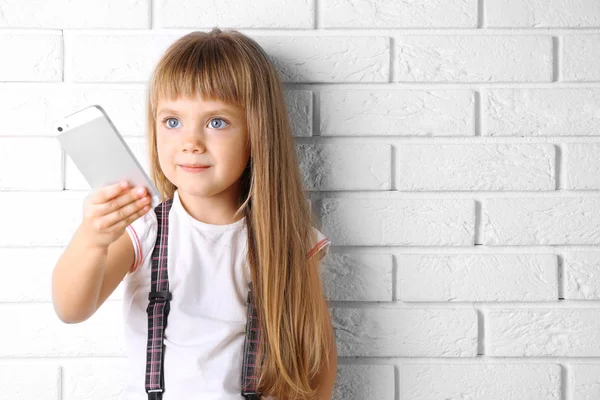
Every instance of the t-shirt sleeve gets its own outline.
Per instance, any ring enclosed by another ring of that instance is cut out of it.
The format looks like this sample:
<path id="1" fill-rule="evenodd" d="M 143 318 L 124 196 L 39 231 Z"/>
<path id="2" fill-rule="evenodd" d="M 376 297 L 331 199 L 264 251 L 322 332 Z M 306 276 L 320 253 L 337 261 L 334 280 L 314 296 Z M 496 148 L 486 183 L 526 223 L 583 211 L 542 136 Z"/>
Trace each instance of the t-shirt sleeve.
<path id="1" fill-rule="evenodd" d="M 310 251 L 308 255 L 309 259 L 316 254 L 319 254 L 319 259 L 323 259 L 328 253 L 329 246 L 331 245 L 331 241 L 320 231 L 313 227 L 313 230 L 316 231 L 317 237 L 316 243 L 314 247 Z"/>
<path id="2" fill-rule="evenodd" d="M 134 260 L 129 270 L 129 273 L 133 273 L 139 268 L 151 253 L 155 245 L 157 234 L 157 220 L 154 210 L 150 210 L 145 214 L 137 219 L 126 228 L 134 247 Z"/>

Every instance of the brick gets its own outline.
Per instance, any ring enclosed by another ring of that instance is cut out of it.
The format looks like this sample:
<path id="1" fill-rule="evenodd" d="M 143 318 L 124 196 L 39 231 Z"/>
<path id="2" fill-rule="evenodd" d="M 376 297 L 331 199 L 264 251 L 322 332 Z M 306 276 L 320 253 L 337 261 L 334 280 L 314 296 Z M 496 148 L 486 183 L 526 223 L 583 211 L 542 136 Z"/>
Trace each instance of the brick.
<path id="1" fill-rule="evenodd" d="M 89 0 L 82 2 L 63 0 L 55 0 L 48 2 L 4 0 L 2 6 L 2 18 L 0 18 L 0 28 L 33 28 L 66 29 L 112 28 L 135 29 L 143 29 L 150 28 L 149 7 L 148 0 Z"/>
<path id="2" fill-rule="evenodd" d="M 563 65 L 563 81 L 568 82 L 573 82 L 596 81 L 600 80 L 600 71 L 598 67 L 598 61 L 600 58 L 600 35 L 565 35 L 563 38 L 563 57 L 562 61 Z"/>
<path id="3" fill-rule="evenodd" d="M 339 191 L 346 190 L 391 190 L 391 162 L 392 154 L 390 145 L 384 144 L 349 144 L 339 145 L 317 144 L 301 144 L 296 147 L 303 180 L 306 189 L 314 191 L 321 190 Z"/>
<path id="4" fill-rule="evenodd" d="M 37 33 L 0 33 L 0 53 L 11 56 L 3 58 L 0 64 L 0 81 L 8 82 L 12 81 L 49 82 L 60 82 L 62 78 L 62 64 L 63 58 L 62 40 L 60 32 L 56 33 Z"/>
<path id="5" fill-rule="evenodd" d="M 0 365 L 0 391 L 4 399 L 25 399 L 48 400 L 57 400 L 61 398 L 61 371 L 59 366 L 51 365 L 16 365 Z"/>
<path id="6" fill-rule="evenodd" d="M 579 28 L 600 26 L 600 6 L 596 0 L 582 0 L 575 2 L 568 0 L 530 0 L 526 2 L 516 2 L 509 0 L 493 0 L 485 3 L 486 27 L 542 28 L 551 27 Z"/>
<path id="7" fill-rule="evenodd" d="M 312 91 L 308 90 L 296 90 L 284 89 L 284 94 L 286 105 L 287 113 L 289 117 L 293 136 L 298 137 L 308 137 L 313 135 L 313 106 Z"/>
<path id="8" fill-rule="evenodd" d="M 600 107 L 600 90 L 593 88 L 575 88 L 547 89 L 505 89 L 485 90 L 482 102 L 482 136 L 513 136 L 517 137 L 560 136 L 586 136 L 599 135 L 598 128 L 600 117 L 596 110 Z"/>
<path id="9" fill-rule="evenodd" d="M 331 314 L 332 322 L 336 335 L 338 356 L 350 357 L 475 357 L 477 353 L 477 344 L 478 326 L 476 309 L 393 309 L 389 308 L 379 309 L 333 308 Z"/>
<path id="10" fill-rule="evenodd" d="M 475 121 L 474 112 L 475 106 L 474 93 L 469 90 L 325 90 L 320 93 L 320 131 L 322 136 L 368 136 L 372 135 L 395 136 L 473 136 L 475 132 Z"/>
<path id="11" fill-rule="evenodd" d="M 366 399 L 377 400 L 395 400 L 395 388 L 394 365 L 339 365 L 332 400 L 362 400 Z"/>
<path id="12" fill-rule="evenodd" d="M 324 0 L 322 6 L 323 28 L 433 28 L 438 27 L 477 28 L 477 0 L 430 1 L 417 3 L 409 2 L 383 1 L 372 2 L 367 0 L 350 0 L 344 1 Z"/>
<path id="13" fill-rule="evenodd" d="M 600 354 L 600 310 L 591 308 L 583 309 L 549 309 L 495 310 L 488 310 L 486 318 L 485 345 L 485 355 L 492 357 L 596 357 Z"/>
<path id="14" fill-rule="evenodd" d="M 553 245 L 600 244 L 600 199 L 591 197 L 562 197 L 558 198 L 493 198 L 485 199 L 482 203 L 482 221 L 484 245 Z"/>
<path id="15" fill-rule="evenodd" d="M 0 171 L 11 171 L 0 175 L 0 190 L 63 190 L 62 175 L 62 157 L 60 145 L 56 139 L 40 138 L 0 138 Z"/>
<path id="16" fill-rule="evenodd" d="M 570 190 L 596 190 L 600 189 L 600 144 L 596 143 L 565 143 L 563 146 L 563 163 L 566 178 L 564 184 L 564 188 Z"/>
<path id="17" fill-rule="evenodd" d="M 561 366 L 554 364 L 418 364 L 403 364 L 400 368 L 400 375 L 401 387 L 400 398 L 415 400 L 446 399 L 460 398 L 467 399 L 508 400 L 561 400 Z"/>
<path id="18" fill-rule="evenodd" d="M 346 199 L 325 198 L 318 203 L 317 213 L 321 219 L 325 235 L 336 245 L 376 245 L 380 246 L 395 245 L 460 246 L 473 246 L 475 217 L 474 203 L 467 199 Z"/>
<path id="19" fill-rule="evenodd" d="M 13 304 L 0 304 L 0 317 L 4 321 L 12 321 L 12 328 L 0 330 L 0 340 L 11 345 L 0 347 L 0 357 L 75 357 L 98 356 L 124 356 L 123 345 L 124 341 L 121 302 L 108 302 L 103 304 L 97 312 L 86 321 L 76 324 L 64 324 L 57 316 L 51 303 Z"/>
<path id="20" fill-rule="evenodd" d="M 63 368 L 64 374 L 64 387 L 63 391 L 65 399 L 108 400 L 119 400 L 127 381 L 127 364 L 125 359 L 95 358 L 75 363 L 71 363 Z"/>
<path id="21" fill-rule="evenodd" d="M 283 82 L 387 82 L 389 77 L 389 37 L 351 37 L 329 36 L 314 37 L 302 36 L 252 36 L 271 58 Z M 150 75 L 153 67 L 169 45 L 182 36 L 163 34 L 129 35 L 108 34 L 98 35 L 82 33 L 67 33 L 64 38 L 70 56 L 65 62 L 65 68 L 68 73 L 65 79 L 74 82 L 146 82 Z M 285 64 L 277 60 L 286 60 Z"/>
<path id="22" fill-rule="evenodd" d="M 0 293 L 0 302 L 11 302 L 15 303 L 24 302 L 48 302 L 52 300 L 51 293 L 51 289 L 52 274 L 55 266 L 63 252 L 63 248 L 37 248 L 33 247 L 3 248 L 0 247 L 0 259 L 3 261 L 0 264 L 0 272 L 7 282 L 27 282 L 27 285 L 6 285 Z M 123 285 L 120 285 L 107 299 L 121 300 L 123 296 Z"/>
<path id="23" fill-rule="evenodd" d="M 429 36 L 400 36 L 396 38 L 396 62 L 398 66 L 393 81 L 404 82 L 551 82 L 553 77 L 552 52 L 552 38 L 548 36 L 525 36 L 457 35 Z"/>
<path id="24" fill-rule="evenodd" d="M 556 186 L 555 155 L 554 145 L 544 144 L 508 143 L 504 144 L 474 145 L 445 144 L 427 145 L 399 145 L 397 154 L 396 187 L 402 191 L 453 191 L 514 190 L 531 191 L 554 190 Z"/>
<path id="25" fill-rule="evenodd" d="M 27 285 L 5 285 L 4 289 L 0 292 L 0 303 L 7 302 L 16 302 L 51 301 L 51 291 L 52 269 L 57 262 L 62 252 L 61 248 L 36 248 L 27 247 L 23 248 L 0 248 L 0 259 L 2 259 L 2 263 L 0 263 L 0 272 L 5 278 L 6 282 L 27 282 Z"/>
<path id="26" fill-rule="evenodd" d="M 69 56 L 65 59 L 65 81 L 72 82 L 100 82 L 104 83 L 117 82 L 147 82 L 154 67 L 163 53 L 179 36 L 164 34 L 155 34 L 150 31 L 143 34 L 112 34 L 107 32 L 102 34 L 83 32 L 65 32 L 65 47 Z"/>
<path id="27" fill-rule="evenodd" d="M 283 82 L 332 83 L 342 82 L 347 83 L 362 83 L 389 82 L 390 66 L 390 41 L 388 37 L 354 36 L 257 36 L 254 37 L 270 57 L 278 71 Z"/>
<path id="28" fill-rule="evenodd" d="M 392 301 L 392 275 L 393 271 L 392 256 L 388 254 L 354 254 L 330 253 L 322 262 L 322 275 L 326 297 L 331 301 Z"/>
<path id="29" fill-rule="evenodd" d="M 600 375 L 600 365 L 589 363 L 569 363 L 568 386 L 570 388 L 571 398 L 577 400 L 591 400 L 600 398 L 600 379 L 598 378 Z"/>
<path id="30" fill-rule="evenodd" d="M 81 222 L 83 202 L 88 193 L 63 191 L 64 192 L 0 192 L 0 209 L 5 210 L 0 216 L 0 247 L 5 246 L 64 246 L 68 244 L 77 227 Z"/>
<path id="31" fill-rule="evenodd" d="M 570 252 L 565 254 L 564 265 L 564 273 L 565 289 L 564 298 L 576 300 L 600 300 L 600 282 L 597 277 L 600 270 L 600 252 L 593 251 L 587 252 Z"/>
<path id="32" fill-rule="evenodd" d="M 472 301 L 504 302 L 513 301 L 558 301 L 558 272 L 557 259 L 555 255 L 529 255 L 525 254 L 511 255 L 417 255 L 403 254 L 397 256 L 398 268 L 398 297 L 403 301 L 437 301 L 441 302 Z"/>
<path id="33" fill-rule="evenodd" d="M 311 0 L 299 2 L 294 0 L 283 0 L 275 2 L 264 1 L 235 3 L 235 12 L 232 12 L 232 4 L 224 2 L 212 2 L 206 3 L 181 0 L 157 0 L 155 5 L 156 15 L 155 19 L 157 28 L 211 28 L 215 26 L 223 26 L 239 28 L 292 29 L 312 29 L 314 25 L 315 0 Z"/>

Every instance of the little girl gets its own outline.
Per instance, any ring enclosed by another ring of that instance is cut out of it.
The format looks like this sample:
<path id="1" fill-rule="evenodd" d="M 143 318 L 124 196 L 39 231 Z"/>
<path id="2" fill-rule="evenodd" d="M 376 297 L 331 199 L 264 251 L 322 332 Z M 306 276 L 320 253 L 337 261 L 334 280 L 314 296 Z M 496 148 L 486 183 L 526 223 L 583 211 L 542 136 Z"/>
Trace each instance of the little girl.
<path id="1" fill-rule="evenodd" d="M 95 190 L 85 200 L 82 222 L 56 265 L 52 276 L 52 299 L 58 318 L 67 323 L 83 322 L 94 314 L 121 282 L 125 282 L 123 308 L 128 367 L 128 378 L 122 400 L 253 399 L 331 399 L 337 368 L 335 341 L 320 276 L 319 261 L 327 252 L 330 241 L 313 226 L 314 215 L 305 196 L 280 78 L 262 48 L 253 40 L 236 31 L 214 28 L 210 33 L 193 32 L 180 38 L 167 49 L 155 68 L 148 84 L 147 124 L 151 176 L 162 196 L 162 204 L 151 210 L 146 188 L 131 188 L 125 182 Z"/>

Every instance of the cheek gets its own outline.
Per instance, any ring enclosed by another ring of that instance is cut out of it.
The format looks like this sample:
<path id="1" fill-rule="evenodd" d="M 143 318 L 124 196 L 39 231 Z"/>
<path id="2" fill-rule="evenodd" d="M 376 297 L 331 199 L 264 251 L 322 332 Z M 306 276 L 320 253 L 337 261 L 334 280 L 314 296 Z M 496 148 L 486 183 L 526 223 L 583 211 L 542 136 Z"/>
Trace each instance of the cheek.
<path id="1" fill-rule="evenodd" d="M 157 138 L 157 152 L 160 166 L 163 171 L 168 171 L 171 167 L 170 162 L 172 150 L 167 141 L 165 141 L 163 137 L 159 136 Z"/>
<path id="2" fill-rule="evenodd" d="M 230 167 L 231 173 L 238 173 L 244 169 L 247 163 L 248 159 L 248 151 L 242 146 L 237 143 L 231 145 L 230 149 L 234 149 L 227 152 L 227 163 Z"/>

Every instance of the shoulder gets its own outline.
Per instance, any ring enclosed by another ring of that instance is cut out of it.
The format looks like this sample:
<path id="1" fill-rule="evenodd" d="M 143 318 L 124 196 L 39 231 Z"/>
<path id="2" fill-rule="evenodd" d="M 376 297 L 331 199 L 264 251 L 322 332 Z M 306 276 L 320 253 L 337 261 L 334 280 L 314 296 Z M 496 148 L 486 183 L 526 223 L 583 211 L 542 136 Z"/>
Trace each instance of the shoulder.
<path id="1" fill-rule="evenodd" d="M 144 261 L 151 252 L 156 242 L 158 223 L 155 211 L 156 210 L 152 209 L 145 214 L 137 219 L 126 228 L 133 245 L 135 255 L 133 264 L 130 269 L 130 272 L 134 272 Z"/>
<path id="2" fill-rule="evenodd" d="M 321 259 L 327 255 L 330 244 L 331 246 L 331 241 L 320 231 L 313 226 L 313 232 L 315 233 L 316 239 L 312 248 L 307 255 L 309 259 L 315 255 L 315 254 L 319 254 L 319 259 Z"/>

